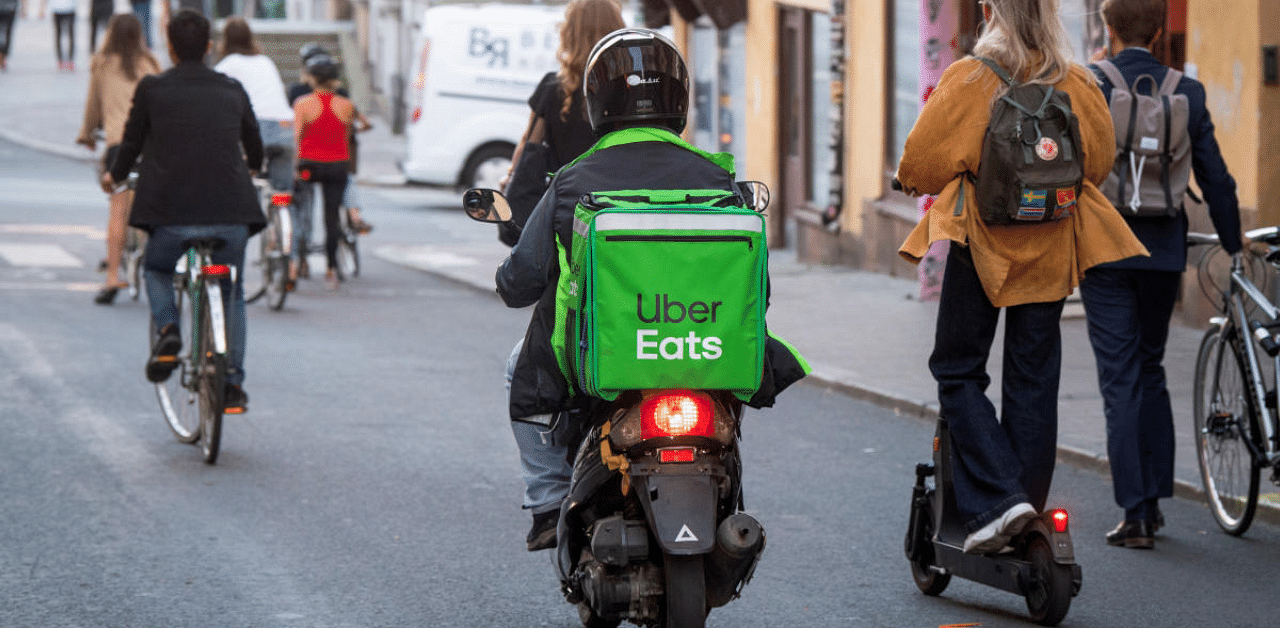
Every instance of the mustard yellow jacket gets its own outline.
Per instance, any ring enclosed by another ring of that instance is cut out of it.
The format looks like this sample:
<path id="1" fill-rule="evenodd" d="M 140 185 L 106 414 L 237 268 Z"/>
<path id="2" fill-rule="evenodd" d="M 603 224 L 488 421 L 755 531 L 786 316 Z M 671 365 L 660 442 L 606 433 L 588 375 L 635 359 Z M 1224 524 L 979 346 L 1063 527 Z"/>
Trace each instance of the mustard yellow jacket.
<path id="1" fill-rule="evenodd" d="M 900 247 L 899 255 L 917 264 L 934 241 L 949 240 L 970 247 L 975 267 L 989 300 L 997 307 L 1061 300 L 1070 294 L 1091 266 L 1148 253 L 1098 187 L 1113 166 L 1115 140 L 1107 103 L 1086 69 L 1074 64 L 1067 78 L 1054 87 L 1067 93 L 1079 122 L 1083 155 L 1084 185 L 1072 216 L 1058 221 L 1028 225 L 989 226 L 979 218 L 974 185 L 962 173 L 969 172 L 976 176 L 993 98 L 1003 82 L 980 61 L 969 56 L 949 66 L 927 101 L 906 142 L 896 176 L 910 194 L 938 194 L 933 205 Z M 962 215 L 954 215 L 961 186 L 964 186 Z"/>

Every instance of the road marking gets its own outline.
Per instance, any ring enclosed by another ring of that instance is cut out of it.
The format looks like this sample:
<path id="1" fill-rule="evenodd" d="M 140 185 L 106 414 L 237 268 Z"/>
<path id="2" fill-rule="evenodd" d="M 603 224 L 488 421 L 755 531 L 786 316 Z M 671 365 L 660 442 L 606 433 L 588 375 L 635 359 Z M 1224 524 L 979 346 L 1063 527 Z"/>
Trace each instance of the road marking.
<path id="1" fill-rule="evenodd" d="M 14 266 L 37 267 L 79 268 L 83 265 L 80 260 L 58 245 L 52 244 L 0 243 L 0 256 Z"/>
<path id="2" fill-rule="evenodd" d="M 80 235 L 89 239 L 98 240 L 105 238 L 105 231 L 98 227 L 89 225 L 67 224 L 41 224 L 19 223 L 17 224 L 0 224 L 0 233 L 31 235 Z"/>
<path id="3" fill-rule="evenodd" d="M 91 292 L 96 291 L 102 287 L 101 284 L 95 283 L 69 282 L 0 282 L 0 290 L 40 290 L 86 292 Z"/>

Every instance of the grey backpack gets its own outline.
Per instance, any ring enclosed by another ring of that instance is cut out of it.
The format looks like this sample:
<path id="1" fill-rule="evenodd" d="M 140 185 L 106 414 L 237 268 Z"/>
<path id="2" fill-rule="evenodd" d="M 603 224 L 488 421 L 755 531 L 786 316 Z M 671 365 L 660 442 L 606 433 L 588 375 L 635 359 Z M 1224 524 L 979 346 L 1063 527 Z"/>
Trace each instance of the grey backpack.
<path id="1" fill-rule="evenodd" d="M 1113 63 L 1104 60 L 1095 64 L 1113 85 L 1109 105 L 1115 131 L 1117 151 L 1113 169 L 1100 189 L 1125 217 L 1173 217 L 1181 209 L 1191 172 L 1191 143 L 1188 130 L 1189 106 L 1186 95 L 1174 93 L 1183 73 L 1170 68 L 1161 84 L 1157 85 L 1150 74 L 1139 76 L 1130 86 Z M 1149 94 L 1138 93 L 1143 82 L 1150 84 Z"/>
<path id="2" fill-rule="evenodd" d="M 1017 83 L 1009 73 L 991 59 L 977 57 L 1008 85 L 1008 90 L 993 103 L 976 180 L 976 191 L 980 216 L 988 225 L 1035 224 L 1067 218 L 1075 207 L 1083 180 L 1078 121 L 1072 110 L 1069 95 L 1048 85 Z"/>

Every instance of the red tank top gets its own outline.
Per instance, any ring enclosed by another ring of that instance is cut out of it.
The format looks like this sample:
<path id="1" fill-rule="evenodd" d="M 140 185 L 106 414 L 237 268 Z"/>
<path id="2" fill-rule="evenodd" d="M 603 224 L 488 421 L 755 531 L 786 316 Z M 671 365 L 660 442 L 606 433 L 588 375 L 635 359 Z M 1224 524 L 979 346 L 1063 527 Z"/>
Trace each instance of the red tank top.
<path id="1" fill-rule="evenodd" d="M 349 160 L 348 128 L 331 109 L 332 93 L 316 93 L 321 102 L 322 108 L 321 115 L 307 127 L 300 139 L 298 159 L 320 162 L 337 162 Z"/>

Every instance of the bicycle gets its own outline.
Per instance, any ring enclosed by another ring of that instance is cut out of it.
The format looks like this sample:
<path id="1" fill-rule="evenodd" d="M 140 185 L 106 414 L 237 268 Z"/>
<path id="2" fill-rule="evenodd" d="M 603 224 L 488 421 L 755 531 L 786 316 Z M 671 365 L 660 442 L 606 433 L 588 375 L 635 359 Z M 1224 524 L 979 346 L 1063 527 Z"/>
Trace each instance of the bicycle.
<path id="1" fill-rule="evenodd" d="M 1228 534 L 1241 536 L 1252 523 L 1258 503 L 1260 473 L 1263 468 L 1271 468 L 1270 480 L 1280 486 L 1280 410 L 1277 403 L 1277 386 L 1280 380 L 1280 347 L 1275 331 L 1280 330 L 1280 310 L 1250 278 L 1268 266 L 1280 270 L 1280 227 L 1268 227 L 1245 232 L 1245 250 L 1232 257 L 1227 286 L 1216 285 L 1210 267 L 1214 252 L 1223 252 L 1219 247 L 1202 257 L 1198 267 L 1201 289 L 1215 302 L 1221 315 L 1213 317 L 1198 350 L 1195 373 L 1193 415 L 1198 462 L 1204 484 L 1206 500 L 1219 526 Z M 1190 245 L 1219 245 L 1218 236 L 1193 232 L 1187 236 Z M 1270 358 L 1265 366 L 1259 352 Z"/>
<path id="2" fill-rule="evenodd" d="M 197 238 L 185 243 L 189 248 L 185 256 L 179 260 L 174 277 L 174 287 L 183 347 L 175 358 L 178 364 L 167 380 L 155 384 L 158 399 L 167 423 L 180 442 L 190 444 L 200 442 L 205 463 L 214 464 L 219 454 L 225 390 L 228 372 L 228 340 L 222 282 L 228 279 L 234 282 L 236 267 L 211 263 L 212 252 L 226 243 L 218 238 Z M 150 320 L 150 337 L 153 348 L 157 338 L 156 325 Z M 242 410 L 227 410 L 232 415 Z"/>
<path id="3" fill-rule="evenodd" d="M 289 260 L 293 243 L 293 231 L 290 207 L 293 201 L 293 194 L 285 192 L 275 192 L 268 181 L 255 178 L 254 182 L 267 218 L 267 226 L 258 234 L 259 257 L 246 265 L 258 266 L 262 274 L 262 284 L 255 289 L 246 289 L 246 303 L 251 303 L 266 296 L 268 306 L 273 310 L 282 310 L 288 291 Z"/>
<path id="4" fill-rule="evenodd" d="M 360 260 L 358 242 L 359 232 L 352 226 L 349 208 L 344 205 L 339 207 L 339 235 L 337 253 L 336 251 L 338 280 L 358 277 L 360 272 Z M 306 195 L 294 195 L 295 199 L 302 198 L 307 207 L 300 208 L 299 225 L 301 240 L 300 252 L 304 261 L 308 255 L 326 253 L 322 241 L 313 245 L 310 241 L 311 216 L 315 213 L 323 214 L 322 197 L 318 184 L 300 181 L 304 185 L 311 186 Z"/>

